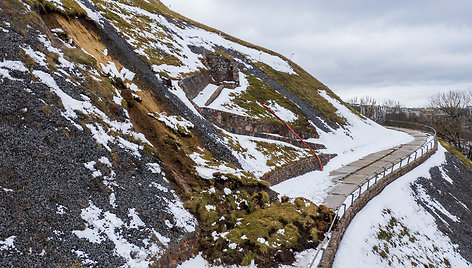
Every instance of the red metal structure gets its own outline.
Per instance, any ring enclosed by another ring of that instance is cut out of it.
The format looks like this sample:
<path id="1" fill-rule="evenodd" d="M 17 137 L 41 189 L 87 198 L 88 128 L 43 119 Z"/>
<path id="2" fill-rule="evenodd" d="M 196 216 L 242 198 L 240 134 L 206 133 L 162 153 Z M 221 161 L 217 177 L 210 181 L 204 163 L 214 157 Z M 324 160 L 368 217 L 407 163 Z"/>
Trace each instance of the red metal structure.
<path id="1" fill-rule="evenodd" d="M 267 106 L 261 103 L 259 104 L 269 111 L 278 119 L 283 123 L 285 124 L 285 125 L 308 149 L 314 154 L 318 161 L 320 166 L 320 170 L 323 171 L 323 167 L 322 163 L 320 159 L 313 149 L 296 133 L 287 123 L 278 116 L 277 117 L 276 113 Z"/>

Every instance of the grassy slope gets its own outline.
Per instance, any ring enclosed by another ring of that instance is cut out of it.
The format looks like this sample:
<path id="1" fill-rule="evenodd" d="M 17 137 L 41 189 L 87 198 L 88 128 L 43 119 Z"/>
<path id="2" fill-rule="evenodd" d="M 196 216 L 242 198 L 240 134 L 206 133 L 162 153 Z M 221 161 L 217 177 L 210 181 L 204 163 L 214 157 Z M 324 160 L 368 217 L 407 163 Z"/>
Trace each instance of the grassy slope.
<path id="1" fill-rule="evenodd" d="M 442 146 L 448 151 L 455 156 L 465 165 L 470 169 L 472 169 L 472 160 L 471 160 L 466 157 L 460 152 L 448 143 L 442 139 L 440 138 L 439 137 L 439 141 Z"/>
<path id="2" fill-rule="evenodd" d="M 281 58 L 289 63 L 298 75 L 292 75 L 285 73 L 276 71 L 264 64 L 258 62 L 257 66 L 269 76 L 281 84 L 287 89 L 295 94 L 302 99 L 306 101 L 314 108 L 318 109 L 328 121 L 342 125 L 346 125 L 346 120 L 337 114 L 337 109 L 326 100 L 319 95 L 319 90 L 323 90 L 327 92 L 329 96 L 339 101 L 345 105 L 354 113 L 360 116 L 357 112 L 344 102 L 325 85 L 311 75 L 299 66 L 284 56 L 271 50 L 255 45 L 232 36 L 213 28 L 187 18 L 169 9 L 158 0 L 150 0 L 148 3 L 143 0 L 135 0 L 134 5 L 138 6 L 150 12 L 161 14 L 173 20 L 176 25 L 187 23 L 194 25 L 210 32 L 216 33 L 231 41 L 235 42 L 247 47 L 262 51 Z M 163 55 L 159 62 L 150 62 L 160 64 L 165 63 L 171 65 L 178 65 L 180 63 L 167 59 Z M 123 21 L 117 17 L 118 21 Z M 95 3 L 100 0 L 94 0 Z"/>

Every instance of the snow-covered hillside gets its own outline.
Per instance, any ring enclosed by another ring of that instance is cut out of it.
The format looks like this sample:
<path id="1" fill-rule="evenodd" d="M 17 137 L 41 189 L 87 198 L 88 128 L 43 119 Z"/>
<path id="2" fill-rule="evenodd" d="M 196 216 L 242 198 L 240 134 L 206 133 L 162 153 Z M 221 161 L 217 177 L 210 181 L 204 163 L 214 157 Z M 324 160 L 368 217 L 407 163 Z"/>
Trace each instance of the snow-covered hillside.
<path id="1" fill-rule="evenodd" d="M 156 0 L 14 0 L 0 2 L 0 93 L 2 101 L 0 108 L 0 193 L 0 265 L 5 266 L 40 266 L 63 265 L 144 267 L 151 265 L 176 267 L 178 263 L 197 255 L 216 265 L 244 265 L 255 263 L 275 266 L 294 263 L 296 253 L 316 247 L 329 226 L 333 211 L 319 204 L 332 184 L 329 172 L 373 152 L 409 142 L 412 138 L 403 133 L 386 129 L 357 114 L 324 85 L 284 56 L 248 43 L 183 17 Z M 265 180 L 268 175 L 281 173 L 300 163 L 305 163 L 312 172 L 271 187 Z M 314 155 L 262 104 L 266 105 L 290 126 L 319 154 L 326 165 L 321 173 L 319 164 L 310 162 Z"/>
<path id="2" fill-rule="evenodd" d="M 470 189 L 472 185 L 472 172 L 450 154 L 441 146 L 436 153 L 423 164 L 394 182 L 384 189 L 382 193 L 369 202 L 365 208 L 357 214 L 345 233 L 334 262 L 334 267 L 383 267 L 387 266 L 398 267 L 472 267 L 472 261 L 470 251 L 470 237 L 471 219 L 472 214 L 470 209 L 472 205 L 470 197 Z"/>

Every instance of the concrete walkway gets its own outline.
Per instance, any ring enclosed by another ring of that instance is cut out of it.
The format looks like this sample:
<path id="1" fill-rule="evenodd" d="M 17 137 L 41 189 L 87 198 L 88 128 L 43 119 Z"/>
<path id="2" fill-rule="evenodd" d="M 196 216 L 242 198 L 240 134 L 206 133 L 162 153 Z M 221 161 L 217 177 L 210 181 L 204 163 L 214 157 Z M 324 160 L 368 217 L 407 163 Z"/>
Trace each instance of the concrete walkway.
<path id="1" fill-rule="evenodd" d="M 414 141 L 409 143 L 385 150 L 374 153 L 367 156 L 330 173 L 331 176 L 335 176 L 332 180 L 338 184 L 332 188 L 323 202 L 324 205 L 331 209 L 335 210 L 339 208 L 346 198 L 348 196 L 356 189 L 359 184 L 363 183 L 367 176 L 386 165 L 398 160 L 398 159 L 407 157 L 424 144 L 429 134 L 414 130 L 392 127 L 392 129 L 405 132 L 414 137 Z"/>

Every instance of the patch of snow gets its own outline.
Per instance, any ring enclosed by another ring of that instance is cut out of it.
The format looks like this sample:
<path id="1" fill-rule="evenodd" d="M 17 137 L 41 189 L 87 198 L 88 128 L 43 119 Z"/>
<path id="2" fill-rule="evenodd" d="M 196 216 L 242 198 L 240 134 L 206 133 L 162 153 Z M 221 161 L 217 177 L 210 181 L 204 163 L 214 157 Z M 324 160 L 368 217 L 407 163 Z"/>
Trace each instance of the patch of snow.
<path id="1" fill-rule="evenodd" d="M 169 93 L 170 92 L 179 98 L 193 113 L 203 119 L 204 119 L 201 114 L 197 111 L 191 102 L 187 97 L 185 93 L 182 88 L 178 85 L 178 81 L 174 81 L 173 79 L 172 84 L 172 88 L 169 89 Z"/>
<path id="2" fill-rule="evenodd" d="M 112 165 L 108 158 L 104 156 L 102 156 L 99 160 L 99 162 L 109 167 L 110 169 L 112 166 Z"/>
<path id="3" fill-rule="evenodd" d="M 219 95 L 209 106 L 205 106 L 204 103 L 199 102 L 199 107 L 207 107 L 213 109 L 244 116 L 250 117 L 257 118 L 248 114 L 243 108 L 239 106 L 234 103 L 234 99 L 241 94 L 246 91 L 249 86 L 249 82 L 246 75 L 242 72 L 239 72 L 240 85 L 234 89 L 224 88 Z M 204 94 L 209 94 L 209 92 L 205 92 Z"/>
<path id="4" fill-rule="evenodd" d="M 139 229 L 139 227 L 144 227 L 145 225 L 145 224 L 139 217 L 137 213 L 135 208 L 129 209 L 128 210 L 128 217 L 131 218 L 129 228 L 134 229 Z"/>
<path id="5" fill-rule="evenodd" d="M 298 116 L 291 111 L 281 106 L 277 103 L 271 103 L 266 105 L 273 110 L 276 115 L 286 122 L 293 122 L 297 120 L 298 118 Z"/>
<path id="6" fill-rule="evenodd" d="M 24 66 L 23 62 L 18 61 L 4 60 L 1 62 L 0 63 L 0 77 L 2 76 L 7 78 L 11 80 L 20 80 L 10 76 L 10 71 L 8 70 L 14 71 L 14 70 L 22 72 L 28 72 L 28 69 Z"/>
<path id="7" fill-rule="evenodd" d="M 66 213 L 66 209 L 68 208 L 62 205 L 57 205 L 56 212 L 56 214 L 63 215 Z"/>
<path id="8" fill-rule="evenodd" d="M 17 251 L 17 249 L 14 244 L 14 242 L 16 238 L 16 236 L 11 236 L 2 241 L 0 239 L 0 251 L 6 251 L 13 250 Z"/>
<path id="9" fill-rule="evenodd" d="M 194 232 L 196 227 L 197 223 L 196 219 L 185 209 L 180 201 L 177 196 L 174 195 L 177 200 L 175 201 L 168 202 L 168 212 L 174 217 L 174 221 L 176 226 L 182 228 L 188 232 Z"/>
<path id="10" fill-rule="evenodd" d="M 176 267 L 181 268 L 206 268 L 213 267 L 215 266 L 210 266 L 208 262 L 204 259 L 201 253 L 195 257 L 186 261 L 178 266 Z"/>
<path id="11" fill-rule="evenodd" d="M 214 84 L 208 84 L 193 100 L 193 101 L 196 105 L 200 107 L 204 107 L 207 101 L 216 90 L 219 86 Z"/>
<path id="12" fill-rule="evenodd" d="M 206 205 L 205 208 L 207 211 L 214 210 L 216 210 L 216 206 L 212 205 Z"/>
<path id="13" fill-rule="evenodd" d="M 155 182 L 151 182 L 149 186 L 150 187 L 154 187 L 163 192 L 169 192 L 169 189 Z"/>
<path id="14" fill-rule="evenodd" d="M 340 168 L 344 165 L 360 159 L 372 153 L 395 147 L 404 144 L 411 142 L 415 139 L 406 133 L 385 128 L 368 119 L 361 119 L 338 101 L 329 96 L 325 91 L 319 91 L 320 95 L 328 100 L 338 110 L 338 114 L 346 119 L 348 123 L 347 128 L 341 127 L 331 132 L 325 132 L 318 128 L 320 139 L 308 139 L 308 141 L 325 145 L 327 149 L 318 150 L 319 152 L 327 154 L 337 154 L 337 156 L 330 160 L 328 164 L 324 166 L 323 171 L 314 171 L 286 181 L 271 187 L 271 188 L 279 193 L 293 198 L 298 197 L 304 197 L 315 203 L 321 203 L 327 195 L 329 191 L 335 184 L 332 180 L 331 172 Z"/>
<path id="15" fill-rule="evenodd" d="M 146 165 L 151 172 L 151 173 L 156 174 L 160 174 L 162 170 L 161 169 L 160 165 L 157 163 L 147 163 Z"/>
<path id="16" fill-rule="evenodd" d="M 76 3 L 87 13 L 87 17 L 88 17 L 100 25 L 103 26 L 103 21 L 101 20 L 104 20 L 102 16 L 97 12 L 92 11 L 91 9 L 86 6 L 86 5 L 82 2 L 86 0 L 77 0 Z"/>
<path id="17" fill-rule="evenodd" d="M 117 206 L 116 203 L 116 197 L 115 193 L 112 192 L 109 197 L 109 204 L 114 208 L 118 207 Z"/>
<path id="18" fill-rule="evenodd" d="M 87 265 L 94 265 L 98 264 L 98 262 L 90 259 L 90 257 L 84 252 L 80 250 L 72 250 L 72 252 L 74 252 L 80 260 L 82 264 Z"/>
<path id="19" fill-rule="evenodd" d="M 374 253 L 373 247 L 384 242 L 377 237 L 379 227 L 388 225 L 392 216 L 408 229 L 409 234 L 414 235 L 414 242 L 404 240 L 401 245 L 394 247 L 390 246 L 388 254 L 392 262 L 389 266 L 400 267 L 411 267 L 409 259 L 414 261 L 421 266 L 431 263 L 438 267 L 446 258 L 450 263 L 452 267 L 470 267 L 470 264 L 459 255 L 449 238 L 440 232 L 433 216 L 417 203 L 410 185 L 419 177 L 430 178 L 429 168 L 442 165 L 445 161 L 445 150 L 441 145 L 435 154 L 423 164 L 391 183 L 376 197 L 369 202 L 355 217 L 346 231 L 337 252 L 333 267 L 349 267 L 355 264 L 360 267 L 382 267 L 387 265 L 386 260 L 379 255 Z M 390 214 L 385 214 L 384 211 L 390 211 Z"/>
<path id="20" fill-rule="evenodd" d="M 4 192 L 14 192 L 14 190 L 8 188 L 0 187 Z"/>
<path id="21" fill-rule="evenodd" d="M 123 67 L 119 72 L 114 62 L 109 61 L 107 65 L 105 65 L 101 63 L 102 70 L 104 74 L 109 75 L 114 78 L 119 78 L 123 81 L 127 80 L 132 81 L 136 74 Z"/>
<path id="22" fill-rule="evenodd" d="M 459 222 L 460 221 L 458 217 L 453 215 L 443 206 L 433 198 L 431 196 L 427 195 L 426 190 L 420 185 L 418 185 L 417 188 L 418 192 L 418 196 L 427 206 L 431 208 L 431 209 L 438 217 L 442 219 L 443 218 L 437 211 L 441 212 L 443 214 L 450 219 L 455 222 Z M 442 220 L 447 224 L 448 225 L 446 221 Z"/>
<path id="23" fill-rule="evenodd" d="M 194 128 L 194 124 L 189 121 L 179 116 L 169 115 L 171 116 L 169 116 L 164 113 L 161 114 L 157 113 L 151 113 L 148 115 L 156 119 L 161 122 L 165 123 L 166 126 L 174 130 L 175 131 L 179 132 L 183 131 L 185 133 L 190 133 L 190 129 Z"/>
<path id="24" fill-rule="evenodd" d="M 35 62 L 41 66 L 47 66 L 45 54 L 39 51 L 34 51 L 31 47 L 31 46 L 26 47 L 28 48 L 22 48 L 26 54 L 27 55 L 32 58 Z"/>
<path id="25" fill-rule="evenodd" d="M 119 229 L 126 228 L 126 226 L 123 221 L 114 214 L 107 211 L 103 212 L 101 209 L 90 203 L 89 207 L 82 209 L 81 215 L 82 219 L 86 221 L 88 226 L 85 230 L 81 230 L 73 231 L 74 234 L 80 238 L 84 238 L 93 243 L 100 243 L 106 239 L 110 240 L 115 245 L 114 253 L 118 256 L 122 257 L 130 267 L 147 267 L 152 263 L 151 258 L 156 256 L 162 250 L 156 245 L 151 245 L 149 244 L 143 248 L 128 242 L 122 235 Z M 142 224 L 135 218 L 133 218 L 135 224 Z M 131 210 L 130 212 L 132 217 L 134 216 Z"/>
<path id="26" fill-rule="evenodd" d="M 226 195 L 230 195 L 232 193 L 231 189 L 227 188 L 224 188 L 223 190 L 225 194 Z"/>

